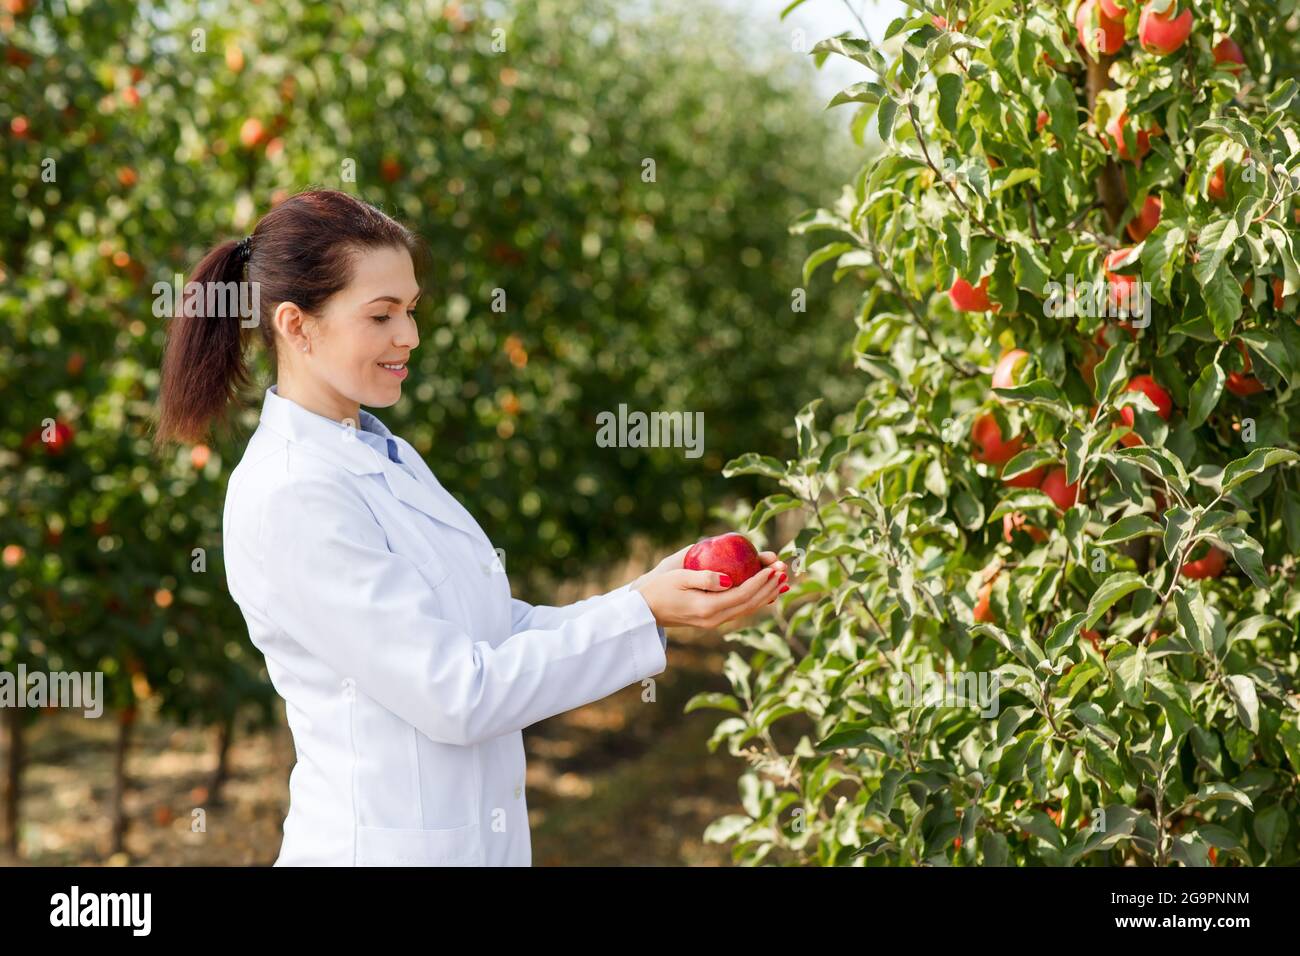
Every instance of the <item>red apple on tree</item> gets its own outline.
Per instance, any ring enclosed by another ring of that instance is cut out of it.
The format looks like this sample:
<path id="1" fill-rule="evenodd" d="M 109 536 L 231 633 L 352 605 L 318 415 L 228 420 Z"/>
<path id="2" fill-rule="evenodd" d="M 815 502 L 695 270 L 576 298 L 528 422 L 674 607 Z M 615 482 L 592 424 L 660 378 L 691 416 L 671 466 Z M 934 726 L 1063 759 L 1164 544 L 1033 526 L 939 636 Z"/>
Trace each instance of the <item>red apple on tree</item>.
<path id="1" fill-rule="evenodd" d="M 1109 137 L 1113 148 L 1120 159 L 1127 160 L 1132 159 L 1124 138 L 1124 129 L 1127 124 L 1127 109 L 1110 119 L 1106 127 L 1106 133 Z M 1146 130 L 1138 130 L 1135 134 L 1135 138 L 1139 160 L 1150 152 L 1150 132 Z"/>
<path id="2" fill-rule="evenodd" d="M 1240 73 L 1245 63 L 1244 56 L 1239 46 L 1230 37 L 1224 36 L 1213 48 L 1214 62 L 1222 68 L 1235 73 Z"/>
<path id="3" fill-rule="evenodd" d="M 1122 21 L 1126 15 L 1126 8 L 1121 4 L 1115 2 L 1115 0 L 1100 0 L 1100 5 L 1101 13 L 1107 18 L 1113 20 Z"/>
<path id="4" fill-rule="evenodd" d="M 1124 267 L 1120 264 L 1132 252 L 1132 248 L 1119 248 L 1108 254 L 1104 262 L 1105 277 L 1110 287 L 1110 302 L 1118 307 L 1136 301 L 1135 290 L 1140 281 L 1140 276 L 1115 273 L 1112 269 Z"/>
<path id="5" fill-rule="evenodd" d="M 738 586 L 762 569 L 762 564 L 757 551 L 745 535 L 733 532 L 703 539 L 689 549 L 683 559 L 683 568 L 687 570 L 704 570 L 717 572 L 730 577 L 732 587 Z"/>
<path id="6" fill-rule="evenodd" d="M 267 132 L 262 122 L 255 117 L 249 117 L 242 124 L 239 135 L 240 141 L 243 146 L 250 149 L 262 143 L 267 137 Z"/>
<path id="7" fill-rule="evenodd" d="M 1180 572 L 1182 576 L 1192 579 L 1216 578 L 1222 575 L 1226 567 L 1226 556 L 1224 552 L 1212 546 L 1202 558 L 1184 563 Z"/>
<path id="8" fill-rule="evenodd" d="M 1011 478 L 1003 478 L 1004 482 L 1008 487 L 1025 488 L 1036 488 L 1040 486 L 1046 473 L 1046 466 L 1041 466 Z"/>
<path id="9" fill-rule="evenodd" d="M 982 623 L 993 622 L 997 619 L 990 607 L 991 593 L 998 575 L 996 574 L 983 584 L 978 593 L 976 603 L 973 610 L 974 621 Z"/>
<path id="10" fill-rule="evenodd" d="M 1154 403 L 1161 418 L 1167 421 L 1172 413 L 1172 399 L 1167 391 L 1162 387 L 1149 375 L 1136 375 L 1130 381 L 1125 390 L 1142 392 Z M 1120 409 L 1120 418 L 1124 425 L 1133 429 L 1135 418 L 1133 406 L 1126 406 Z M 1142 440 L 1134 431 L 1121 438 L 1122 443 L 1130 447 L 1141 444 Z"/>
<path id="11" fill-rule="evenodd" d="M 1126 229 L 1129 236 L 1135 243 L 1142 242 L 1151 232 L 1159 222 L 1162 210 L 1162 202 L 1158 197 L 1148 196 L 1145 201 L 1141 212 L 1127 224 Z"/>
<path id="12" fill-rule="evenodd" d="M 1236 344 L 1243 358 L 1243 371 L 1239 372 L 1235 371 L 1229 373 L 1225 385 L 1228 390 L 1239 397 L 1246 397 L 1266 390 L 1266 386 L 1250 373 L 1253 366 L 1252 361 L 1244 344 L 1239 339 Z"/>
<path id="13" fill-rule="evenodd" d="M 1066 470 L 1062 467 L 1057 467 L 1046 475 L 1040 489 L 1063 511 L 1067 510 L 1079 501 L 1079 483 L 1068 484 L 1066 478 Z"/>
<path id="14" fill-rule="evenodd" d="M 1012 388 L 1018 385 L 1017 377 L 1029 358 L 1029 354 L 1021 349 L 1011 349 L 1002 355 L 993 371 L 991 384 L 993 388 Z"/>
<path id="15" fill-rule="evenodd" d="M 1149 3 L 1143 10 L 1139 20 L 1138 34 L 1139 42 L 1147 52 L 1155 55 L 1166 56 L 1178 50 L 1187 40 L 1192 28 L 1193 17 L 1190 9 L 1185 9 L 1180 13 L 1176 13 L 1177 5 L 1172 3 L 1162 12 L 1156 12 L 1153 4 Z"/>
<path id="16" fill-rule="evenodd" d="M 1224 165 L 1220 164 L 1213 173 L 1209 181 L 1207 188 L 1207 194 L 1211 200 L 1218 202 L 1227 198 L 1226 185 L 1226 178 Z"/>
<path id="17" fill-rule="evenodd" d="M 991 310 L 991 304 L 987 294 L 988 277 L 984 276 L 978 287 L 974 287 L 964 279 L 958 277 L 949 291 L 949 297 L 954 308 L 959 311 L 976 312 L 985 312 Z"/>
<path id="18" fill-rule="evenodd" d="M 989 412 L 976 418 L 972 424 L 971 439 L 973 447 L 972 456 L 976 461 L 992 465 L 1003 465 L 1021 451 L 1024 441 L 1023 436 L 1018 435 L 1008 440 L 1004 438 L 995 416 Z"/>
<path id="19" fill-rule="evenodd" d="M 1096 6 L 1096 0 L 1084 0 L 1076 12 L 1075 22 L 1079 43 L 1086 51 L 1091 48 L 1087 41 L 1090 33 L 1095 36 L 1097 49 L 1100 54 L 1114 54 L 1123 46 L 1125 38 L 1123 19 L 1109 18 L 1102 9 L 1098 11 L 1098 26 L 1095 30 L 1091 27 L 1093 10 Z"/>

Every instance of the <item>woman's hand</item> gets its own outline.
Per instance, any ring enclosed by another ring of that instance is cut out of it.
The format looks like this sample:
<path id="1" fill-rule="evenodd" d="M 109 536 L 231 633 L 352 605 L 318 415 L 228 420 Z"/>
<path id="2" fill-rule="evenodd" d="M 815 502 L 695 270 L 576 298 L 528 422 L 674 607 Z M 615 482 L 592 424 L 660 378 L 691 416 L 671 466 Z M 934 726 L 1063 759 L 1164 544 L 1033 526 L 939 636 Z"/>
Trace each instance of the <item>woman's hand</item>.
<path id="1" fill-rule="evenodd" d="M 640 590 L 642 585 L 651 579 L 670 571 L 682 570 L 684 557 L 693 545 L 687 545 L 675 553 L 663 559 L 656 567 L 637 578 L 629 587 L 634 590 Z M 785 562 L 778 560 L 776 553 L 769 551 L 763 551 L 758 554 L 764 568 L 774 567 L 783 574 L 789 573 Z"/>
<path id="2" fill-rule="evenodd" d="M 629 589 L 640 591 L 660 627 L 684 625 L 710 629 L 730 620 L 746 616 L 773 601 L 786 586 L 787 573 L 772 565 L 781 563 L 773 561 L 767 567 L 738 586 L 731 586 L 729 578 L 716 572 L 657 568 L 632 584 Z"/>

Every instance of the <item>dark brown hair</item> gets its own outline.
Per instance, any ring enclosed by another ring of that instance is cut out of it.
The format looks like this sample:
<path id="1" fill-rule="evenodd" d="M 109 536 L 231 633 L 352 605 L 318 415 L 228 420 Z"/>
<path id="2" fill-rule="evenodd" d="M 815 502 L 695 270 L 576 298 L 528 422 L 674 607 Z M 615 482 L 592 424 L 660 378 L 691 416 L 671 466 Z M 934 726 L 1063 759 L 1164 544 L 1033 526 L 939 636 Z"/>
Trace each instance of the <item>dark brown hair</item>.
<path id="1" fill-rule="evenodd" d="M 275 331 L 269 319 L 280 302 L 292 302 L 307 314 L 318 313 L 324 304 L 352 281 L 355 255 L 362 250 L 393 247 L 406 248 L 418 265 L 422 249 L 416 235 L 378 209 L 341 191 L 309 189 L 289 198 L 262 218 L 245 244 L 229 239 L 210 250 L 195 267 L 185 287 L 207 291 L 175 303 L 162 364 L 159 416 L 153 443 L 158 451 L 170 441 L 193 443 L 203 441 L 214 423 L 224 423 L 231 403 L 250 382 L 244 347 L 256 328 L 275 365 Z M 245 280 L 258 291 L 259 322 L 245 327 L 237 309 L 211 308 L 222 301 L 222 290 L 235 290 Z"/>

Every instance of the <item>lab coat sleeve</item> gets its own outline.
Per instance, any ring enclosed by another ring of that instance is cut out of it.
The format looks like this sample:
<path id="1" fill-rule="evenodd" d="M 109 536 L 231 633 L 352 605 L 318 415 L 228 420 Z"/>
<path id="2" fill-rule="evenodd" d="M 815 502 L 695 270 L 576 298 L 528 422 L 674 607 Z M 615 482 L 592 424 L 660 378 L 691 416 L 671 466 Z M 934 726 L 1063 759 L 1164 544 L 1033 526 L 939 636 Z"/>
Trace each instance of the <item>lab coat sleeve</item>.
<path id="1" fill-rule="evenodd" d="M 467 745 L 515 731 L 556 714 L 589 703 L 665 670 L 666 660 L 653 615 L 639 591 L 607 596 L 572 618 L 520 631 L 495 647 L 442 616 L 438 592 L 456 585 L 454 575 L 434 589 L 408 557 L 388 551 L 385 534 L 356 490 L 329 478 L 297 476 L 266 495 L 261 517 L 260 546 L 267 597 L 264 613 L 305 649 L 378 702 L 436 742 Z"/>
<path id="2" fill-rule="evenodd" d="M 538 628 L 550 628 L 588 612 L 602 602 L 630 592 L 630 582 L 605 594 L 593 596 L 566 606 L 532 605 L 519 599 L 512 599 L 512 634 L 524 630 Z M 666 650 L 667 641 L 664 628 L 656 626 L 662 647 Z"/>

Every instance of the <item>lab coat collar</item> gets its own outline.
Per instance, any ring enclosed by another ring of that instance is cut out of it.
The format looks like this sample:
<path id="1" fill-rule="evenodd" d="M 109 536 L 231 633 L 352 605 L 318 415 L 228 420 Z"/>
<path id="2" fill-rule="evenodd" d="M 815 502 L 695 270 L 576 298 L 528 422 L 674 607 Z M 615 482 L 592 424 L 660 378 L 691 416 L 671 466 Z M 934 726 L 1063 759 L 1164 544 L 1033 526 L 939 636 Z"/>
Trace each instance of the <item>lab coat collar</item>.
<path id="1" fill-rule="evenodd" d="M 436 492 L 412 476 L 400 465 L 350 433 L 351 428 L 325 416 L 310 411 L 293 401 L 279 396 L 277 384 L 266 388 L 260 423 L 288 441 L 305 445 L 357 475 L 382 474 L 392 494 L 400 500 L 435 519 L 479 538 L 481 534 L 469 515 L 437 481 L 423 461 L 408 462 L 413 453 L 410 444 L 396 438 L 404 458 L 412 467 L 425 473 L 437 488 Z M 396 437 L 376 416 L 362 409 L 360 413 L 363 426 L 386 437 Z"/>

